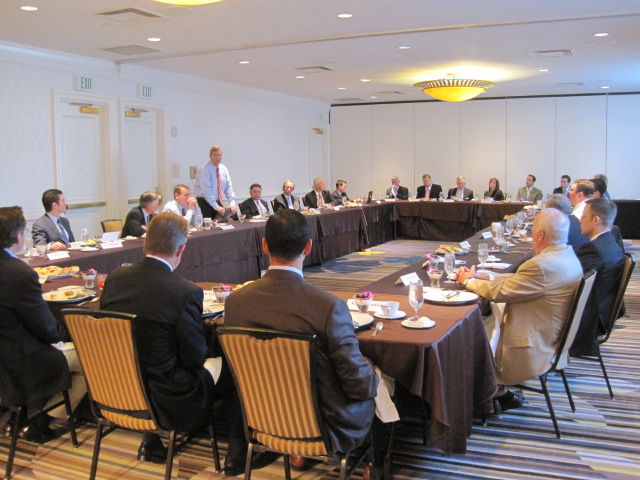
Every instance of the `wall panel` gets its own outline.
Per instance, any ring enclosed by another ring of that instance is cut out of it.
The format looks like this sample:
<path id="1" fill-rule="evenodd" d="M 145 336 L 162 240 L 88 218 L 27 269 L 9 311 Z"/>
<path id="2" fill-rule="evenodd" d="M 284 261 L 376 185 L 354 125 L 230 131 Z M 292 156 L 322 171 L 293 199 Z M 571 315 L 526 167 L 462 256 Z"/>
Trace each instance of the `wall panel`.
<path id="1" fill-rule="evenodd" d="M 607 163 L 605 169 L 593 173 L 605 173 L 608 177 L 610 188 L 610 195 L 615 199 L 640 199 L 640 183 L 638 179 L 638 166 L 640 166 L 640 95 L 625 95 L 623 96 L 609 96 L 607 112 Z"/>

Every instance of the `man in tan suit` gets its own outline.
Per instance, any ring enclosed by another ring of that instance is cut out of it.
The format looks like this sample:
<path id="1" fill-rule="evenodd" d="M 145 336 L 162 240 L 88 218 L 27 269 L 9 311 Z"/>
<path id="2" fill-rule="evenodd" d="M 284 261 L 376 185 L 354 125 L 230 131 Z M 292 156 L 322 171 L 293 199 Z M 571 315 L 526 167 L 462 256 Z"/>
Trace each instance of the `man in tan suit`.
<path id="1" fill-rule="evenodd" d="M 582 276 L 582 268 L 572 248 L 566 244 L 569 226 L 567 216 L 556 209 L 550 208 L 543 211 L 536 217 L 533 227 L 533 246 L 536 256 L 522 264 L 515 274 L 496 275 L 496 281 L 476 280 L 474 269 L 460 268 L 456 279 L 469 290 L 493 302 L 502 302 L 491 306 L 494 313 L 485 320 L 489 337 L 494 339 L 497 377 L 497 381 L 501 386 L 493 405 L 497 412 L 521 406 L 523 398 L 512 393 L 506 387 L 538 376 L 550 367 L 577 288 Z"/>

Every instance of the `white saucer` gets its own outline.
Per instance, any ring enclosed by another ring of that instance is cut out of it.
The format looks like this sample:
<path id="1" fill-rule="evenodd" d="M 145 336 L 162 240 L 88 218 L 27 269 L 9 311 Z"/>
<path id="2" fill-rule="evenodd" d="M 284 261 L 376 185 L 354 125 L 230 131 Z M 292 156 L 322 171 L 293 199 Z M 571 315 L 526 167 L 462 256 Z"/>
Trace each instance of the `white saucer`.
<path id="1" fill-rule="evenodd" d="M 426 329 L 431 328 L 435 326 L 435 322 L 427 317 L 421 317 L 417 320 L 413 321 L 408 319 L 401 322 L 401 325 L 407 328 L 418 329 Z"/>
<path id="2" fill-rule="evenodd" d="M 406 312 L 398 310 L 394 315 L 386 315 L 382 313 L 376 313 L 373 315 L 378 318 L 392 320 L 404 318 L 406 316 Z"/>
<path id="3" fill-rule="evenodd" d="M 80 250 L 80 251 L 85 252 L 98 251 L 98 248 L 96 247 L 82 247 Z"/>

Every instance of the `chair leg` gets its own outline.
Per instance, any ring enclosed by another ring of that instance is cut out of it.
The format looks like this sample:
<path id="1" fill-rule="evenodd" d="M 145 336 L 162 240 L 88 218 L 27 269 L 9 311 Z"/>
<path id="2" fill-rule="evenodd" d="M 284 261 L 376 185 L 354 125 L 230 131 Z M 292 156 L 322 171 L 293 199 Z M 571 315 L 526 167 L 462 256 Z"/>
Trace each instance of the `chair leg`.
<path id="1" fill-rule="evenodd" d="M 72 441 L 74 448 L 78 448 L 79 444 L 77 438 L 75 422 L 68 392 L 66 389 L 63 393 L 64 401 L 68 417 L 68 422 L 70 430 Z"/>
<path id="2" fill-rule="evenodd" d="M 285 480 L 291 480 L 291 472 L 290 455 L 286 454 L 285 453 L 284 458 L 284 459 Z"/>
<path id="3" fill-rule="evenodd" d="M 209 427 L 209 431 L 211 440 L 213 456 L 215 468 L 217 472 L 221 472 L 221 465 L 218 448 L 217 443 L 217 438 L 214 427 L 212 423 Z"/>
<path id="4" fill-rule="evenodd" d="M 254 444 L 251 442 L 249 442 L 247 450 L 246 460 L 245 467 L 245 480 L 250 480 L 252 472 L 251 473 L 251 468 L 253 456 L 253 450 Z"/>
<path id="5" fill-rule="evenodd" d="M 92 462 L 90 472 L 89 480 L 94 480 L 96 475 L 98 461 L 103 429 L 104 423 L 104 419 L 99 418 L 98 423 L 96 430 Z"/>
<path id="6" fill-rule="evenodd" d="M 561 435 L 557 421 L 548 390 L 546 382 L 547 380 L 546 375 L 539 376 L 543 395 L 544 394 L 545 398 L 550 414 L 553 424 L 556 435 L 559 440 Z"/>
<path id="7" fill-rule="evenodd" d="M 392 459 L 391 455 L 392 451 L 394 436 L 396 424 L 398 422 L 393 422 L 390 429 L 388 445 L 387 450 L 385 457 L 384 464 L 384 476 L 385 480 L 390 480 L 391 478 L 392 463 Z"/>
<path id="8" fill-rule="evenodd" d="M 20 417 L 24 407 L 20 406 L 15 407 L 11 407 L 11 416 L 9 422 L 12 427 L 11 434 L 11 439 L 10 446 L 5 473 L 5 480 L 9 480 L 11 475 L 17 442 L 19 434 L 20 426 Z"/>
<path id="9" fill-rule="evenodd" d="M 558 370 L 562 378 L 565 389 L 571 408 L 571 409 L 574 414 L 576 410 L 575 406 L 570 389 L 566 375 L 564 369 L 560 370 Z"/>
<path id="10" fill-rule="evenodd" d="M 614 395 L 612 389 L 605 366 L 601 353 L 598 350 L 598 360 L 600 364 L 603 374 L 609 393 L 610 399 L 614 399 Z"/>
<path id="11" fill-rule="evenodd" d="M 175 446 L 176 432 L 175 430 L 171 430 L 169 434 L 168 445 L 167 459 L 167 463 L 165 473 L 165 480 L 171 480 L 172 467 L 175 450 Z"/>
<path id="12" fill-rule="evenodd" d="M 340 465 L 340 467 L 339 480 L 346 480 L 347 464 L 347 455 L 344 455 L 341 460 Z"/>
<path id="13" fill-rule="evenodd" d="M 426 402 L 423 400 L 421 400 L 420 404 L 422 408 L 423 416 L 423 445 L 428 445 L 428 432 L 430 424 L 430 412 L 427 408 Z"/>

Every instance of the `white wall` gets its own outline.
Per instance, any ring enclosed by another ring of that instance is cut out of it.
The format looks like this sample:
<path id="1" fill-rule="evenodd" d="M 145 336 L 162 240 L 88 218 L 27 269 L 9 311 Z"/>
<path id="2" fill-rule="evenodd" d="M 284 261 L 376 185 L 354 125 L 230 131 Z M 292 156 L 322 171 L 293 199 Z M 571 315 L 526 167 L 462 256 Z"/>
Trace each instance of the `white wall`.
<path id="1" fill-rule="evenodd" d="M 171 195 L 171 187 L 178 183 L 189 183 L 189 165 L 201 166 L 207 161 L 210 146 L 217 144 L 223 147 L 224 161 L 230 169 L 236 194 L 240 199 L 248 197 L 249 185 L 254 182 L 262 183 L 264 197 L 272 197 L 280 193 L 283 180 L 291 177 L 298 186 L 298 194 L 308 191 L 319 161 L 324 162 L 323 168 L 328 165 L 328 139 L 320 142 L 314 136 L 313 127 L 328 130 L 329 104 L 136 66 L 116 66 L 108 62 L 0 42 L 0 193 L 0 206 L 21 205 L 30 221 L 42 214 L 41 195 L 44 190 L 56 187 L 54 172 L 54 157 L 53 92 L 74 92 L 74 74 L 94 77 L 94 94 L 121 100 L 132 100 L 143 106 L 146 101 L 164 109 L 165 124 L 164 147 L 161 177 L 165 198 Z M 152 100 L 135 99 L 138 84 L 153 86 Z M 170 168 L 172 163 L 180 164 L 180 175 L 172 178 Z M 116 145 L 121 144 L 117 127 L 113 133 Z M 171 136 L 171 126 L 177 127 L 177 136 Z M 113 163 L 117 167 L 121 162 L 115 157 Z M 113 156 L 120 154 L 116 147 Z"/>
<path id="2" fill-rule="evenodd" d="M 546 194 L 558 186 L 560 175 L 567 174 L 574 178 L 590 178 L 597 173 L 606 173 L 610 182 L 610 192 L 613 198 L 640 198 L 640 184 L 634 174 L 640 159 L 640 94 L 625 95 L 524 98 L 468 101 L 460 103 L 428 102 L 357 106 L 335 106 L 331 108 L 331 165 L 332 179 L 342 177 L 361 190 L 373 189 L 376 194 L 388 187 L 390 175 L 397 174 L 414 195 L 423 173 L 429 173 L 445 190 L 454 186 L 457 175 L 467 176 L 467 186 L 481 193 L 487 188 L 489 178 L 498 177 L 503 191 L 515 194 L 530 172 L 538 178 L 536 185 Z"/>

